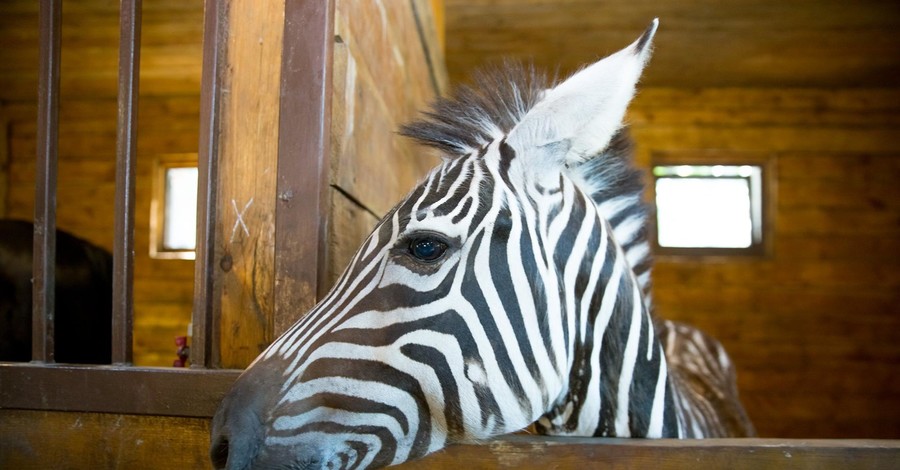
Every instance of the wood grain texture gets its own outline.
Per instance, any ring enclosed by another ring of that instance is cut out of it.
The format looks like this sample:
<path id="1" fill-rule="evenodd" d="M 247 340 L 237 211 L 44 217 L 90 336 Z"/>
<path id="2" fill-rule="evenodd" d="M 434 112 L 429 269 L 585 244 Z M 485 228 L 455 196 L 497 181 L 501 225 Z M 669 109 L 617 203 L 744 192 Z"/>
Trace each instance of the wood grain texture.
<path id="1" fill-rule="evenodd" d="M 591 61 L 620 49 L 631 43 L 654 17 L 660 18 L 660 29 L 654 41 L 654 56 L 642 82 L 651 86 L 675 86 L 689 88 L 736 86 L 761 87 L 793 86 L 816 87 L 894 87 L 900 66 L 897 53 L 900 48 L 900 7 L 894 2 L 871 0 L 849 3 L 838 0 L 815 1 L 743 0 L 723 3 L 712 0 L 691 0 L 686 2 L 575 0 L 446 0 L 447 63 L 451 81 L 463 80 L 474 67 L 508 57 L 530 60 L 543 67 L 568 73 Z"/>
<path id="2" fill-rule="evenodd" d="M 133 469 L 183 468 L 198 469 L 211 468 L 207 454 L 209 438 L 209 420 L 203 419 L 87 413 L 46 412 L 18 410 L 0 410 L 0 467 L 8 469 L 122 468 Z"/>
<path id="3" fill-rule="evenodd" d="M 479 445 L 465 445 L 453 446 L 418 461 L 400 465 L 397 469 L 420 469 L 437 470 L 514 468 L 519 469 L 574 469 L 597 468 L 634 469 L 650 468 L 661 469 L 707 468 L 714 469 L 784 469 L 799 468 L 834 469 L 856 468 L 885 469 L 894 468 L 896 460 L 900 455 L 900 441 L 824 441 L 741 439 L 679 440 L 589 438 L 557 438 L 522 436 L 507 436 Z"/>
<path id="4" fill-rule="evenodd" d="M 189 261 L 162 261 L 149 258 L 149 222 L 153 160 L 158 154 L 196 152 L 198 122 L 200 45 L 203 2 L 146 2 L 143 9 L 143 48 L 138 130 L 135 207 L 135 320 L 138 324 L 134 334 L 135 362 L 140 365 L 170 366 L 175 356 L 174 336 L 185 335 L 191 311 L 193 263 Z M 64 2 L 63 11 L 61 82 L 58 226 L 110 250 L 113 244 L 113 212 L 116 135 L 116 81 L 119 27 L 117 2 Z M 32 219 L 33 209 L 36 143 L 37 37 L 37 2 L 15 0 L 0 3 L 0 121 L 5 123 L 0 142 L 9 157 L 2 167 L 9 184 L 2 192 L 7 217 Z"/>
<path id="5" fill-rule="evenodd" d="M 733 162 L 742 154 L 769 155 L 773 178 L 772 253 L 762 258 L 714 258 L 658 257 L 654 279 L 657 312 L 664 317 L 692 323 L 721 340 L 737 365 L 739 391 L 761 436 L 820 438 L 900 438 L 900 382 L 895 378 L 900 355 L 893 333 L 900 330 L 900 198 L 900 145 L 893 136 L 900 107 L 897 89 L 722 89 L 682 90 L 667 88 L 645 88 L 639 93 L 628 115 L 637 144 L 637 160 L 645 167 L 662 156 L 720 155 L 722 163 Z"/>
<path id="6" fill-rule="evenodd" d="M 416 21 L 432 21 L 427 2 L 417 2 L 414 10 L 411 2 L 378 2 L 339 0 L 336 5 L 334 58 L 331 145 L 332 222 L 329 231 L 328 279 L 332 283 L 341 274 L 353 255 L 381 217 L 395 205 L 438 160 L 434 154 L 397 135 L 400 125 L 412 119 L 439 93 L 446 80 L 442 65 L 430 63 L 426 55 L 437 46 L 436 28 L 418 28 Z"/>
<path id="7" fill-rule="evenodd" d="M 273 338 L 274 237 L 274 213 L 278 140 L 280 77 L 284 7 L 284 1 L 266 2 L 264 6 L 249 0 L 232 0 L 229 7 L 229 31 L 226 53 L 227 68 L 220 116 L 217 208 L 215 258 L 220 269 L 215 282 L 214 310 L 219 312 L 218 335 L 221 339 L 219 355 L 221 368 L 242 368 L 247 366 Z"/>
<path id="8" fill-rule="evenodd" d="M 730 439 L 684 441 L 570 438 L 546 438 L 526 436 L 507 436 L 479 445 L 455 445 L 420 460 L 405 464 L 396 468 L 437 470 L 514 468 L 521 469 L 570 469 L 595 468 L 640 469 L 646 468 L 671 469 L 695 468 L 750 469 L 843 469 L 847 468 L 892 469 L 900 457 L 900 441 L 855 440 L 833 441 L 811 440 Z M 78 468 L 116 468 L 139 469 L 177 468 L 211 469 L 207 456 L 209 425 L 207 420 L 198 419 L 106 414 L 0 410 L 0 467 L 13 469 Z"/>

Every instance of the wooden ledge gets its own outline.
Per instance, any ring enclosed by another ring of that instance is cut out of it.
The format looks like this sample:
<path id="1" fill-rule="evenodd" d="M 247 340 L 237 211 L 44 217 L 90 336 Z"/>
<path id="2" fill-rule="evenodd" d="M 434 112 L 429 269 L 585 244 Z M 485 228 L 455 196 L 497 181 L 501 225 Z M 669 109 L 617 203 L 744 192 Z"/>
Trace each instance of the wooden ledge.
<path id="1" fill-rule="evenodd" d="M 506 468 L 529 469 L 581 469 L 600 468 L 665 470 L 669 469 L 702 468 L 743 469 L 749 470 L 802 468 L 815 469 L 896 469 L 900 460 L 900 440 L 717 439 L 704 440 L 580 438 L 539 437 L 515 435 L 501 438 L 482 444 L 452 446 L 422 460 L 405 464 L 399 468 L 463 470 Z"/>
<path id="2" fill-rule="evenodd" d="M 0 363 L 0 409 L 52 410 L 59 411 L 83 411 L 126 414 L 192 417 L 212 417 L 219 403 L 241 371 L 180 368 L 156 368 L 140 367 L 55 365 L 24 363 Z"/>

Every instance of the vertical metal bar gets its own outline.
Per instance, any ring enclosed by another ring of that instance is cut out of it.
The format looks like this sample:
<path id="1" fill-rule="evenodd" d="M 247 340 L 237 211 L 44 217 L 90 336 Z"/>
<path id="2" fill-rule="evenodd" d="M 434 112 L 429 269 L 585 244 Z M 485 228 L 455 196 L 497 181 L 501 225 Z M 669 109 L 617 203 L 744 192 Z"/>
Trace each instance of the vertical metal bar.
<path id="1" fill-rule="evenodd" d="M 37 158 L 35 180 L 35 202 L 33 256 L 33 290 L 32 307 L 33 317 L 32 340 L 32 360 L 42 362 L 54 362 L 55 269 L 56 249 L 56 192 L 58 149 L 58 122 L 60 71 L 61 27 L 61 0 L 42 0 L 40 4 L 39 22 L 40 28 L 40 60 L 38 99 Z"/>
<path id="2" fill-rule="evenodd" d="M 120 0 L 120 30 L 118 88 L 117 159 L 116 170 L 115 233 L 113 252 L 114 256 L 113 271 L 113 329 L 112 362 L 116 364 L 128 364 L 132 362 L 134 231 L 135 175 L 139 86 L 141 22 L 141 0 Z"/>
<path id="3" fill-rule="evenodd" d="M 277 174 L 275 228 L 275 274 L 274 331 L 276 335 L 284 331 L 308 308 L 326 293 L 325 281 L 327 258 L 329 151 L 331 124 L 332 67 L 334 13 L 334 0 L 293 0 L 286 2 L 281 77 L 281 93 Z"/>
<path id="4" fill-rule="evenodd" d="M 191 367 L 213 367 L 219 363 L 216 357 L 213 308 L 215 226 L 216 210 L 218 146 L 220 77 L 223 63 L 225 42 L 227 38 L 226 27 L 227 2 L 223 0 L 206 0 L 205 9 L 200 117 L 200 135 L 198 153 L 197 231 L 194 285 L 194 299 L 192 319 L 192 344 L 190 352 Z"/>

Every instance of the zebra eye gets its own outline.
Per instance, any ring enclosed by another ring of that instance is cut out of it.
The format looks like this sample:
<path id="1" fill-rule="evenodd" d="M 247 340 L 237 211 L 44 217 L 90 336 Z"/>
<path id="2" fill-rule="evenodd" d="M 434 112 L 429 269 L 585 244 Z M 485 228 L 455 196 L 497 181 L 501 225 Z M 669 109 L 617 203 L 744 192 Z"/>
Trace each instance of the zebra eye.
<path id="1" fill-rule="evenodd" d="M 436 261 L 442 257 L 449 246 L 442 241 L 433 237 L 424 237 L 411 240 L 408 249 L 410 254 L 415 258 L 421 261 L 430 262 Z"/>

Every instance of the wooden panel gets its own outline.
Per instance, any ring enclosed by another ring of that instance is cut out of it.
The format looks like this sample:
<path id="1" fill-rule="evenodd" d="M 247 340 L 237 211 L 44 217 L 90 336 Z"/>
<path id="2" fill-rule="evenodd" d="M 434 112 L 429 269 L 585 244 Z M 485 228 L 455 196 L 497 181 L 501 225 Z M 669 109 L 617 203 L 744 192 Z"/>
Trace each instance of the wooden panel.
<path id="1" fill-rule="evenodd" d="M 366 208 L 379 216 L 389 210 L 437 160 L 424 151 L 396 134 L 401 124 L 413 119 L 439 91 L 431 81 L 431 74 L 442 72 L 429 70 L 422 41 L 434 43 L 437 39 L 420 37 L 413 11 L 409 2 L 386 2 L 382 9 L 376 2 L 358 1 L 337 1 L 336 35 L 341 38 L 335 49 L 332 181 Z"/>
<path id="2" fill-rule="evenodd" d="M 0 104 L 0 217 L 7 217 L 7 205 L 9 185 L 9 164 L 10 160 L 9 153 L 9 118 L 7 112 L 6 107 Z"/>
<path id="3" fill-rule="evenodd" d="M 90 413 L 45 412 L 16 410 L 0 410 L 0 467 L 10 469 L 85 468 L 118 468 L 141 469 L 176 468 L 211 469 L 207 453 L 209 438 L 209 419 L 160 417 Z"/>
<path id="4" fill-rule="evenodd" d="M 329 232 L 329 251 L 330 267 L 327 277 L 329 284 L 333 285 L 349 263 L 359 247 L 372 231 L 381 218 L 362 208 L 343 193 L 332 188 L 332 204 L 331 211 L 332 221 Z"/>
<path id="5" fill-rule="evenodd" d="M 447 53 L 448 67 L 452 81 L 464 79 L 473 67 L 507 57 L 531 59 L 539 65 L 552 70 L 559 66 L 566 73 L 575 70 L 583 64 L 620 49 L 635 39 L 653 17 L 660 17 L 660 28 L 656 38 L 654 57 L 643 81 L 647 85 L 693 88 L 731 86 L 804 86 L 819 87 L 896 86 L 895 78 L 900 71 L 900 7 L 894 2 L 871 0 L 849 3 L 838 0 L 816 1 L 745 0 L 723 3 L 712 0 L 694 0 L 679 2 L 644 0 L 585 1 L 580 0 L 446 0 Z"/>
<path id="6" fill-rule="evenodd" d="M 141 63 L 141 93 L 148 96 L 196 94 L 199 88 L 203 1 L 149 1 L 143 8 L 143 45 Z M 62 57 L 61 62 L 62 82 L 61 87 L 62 99 L 73 96 L 82 96 L 116 98 L 118 39 L 118 2 L 96 1 L 64 1 L 63 6 Z M 0 64 L 0 100 L 27 100 L 36 97 L 37 59 L 37 3 L 30 0 L 9 0 L 0 5 L 0 43 L 4 44 L 3 60 Z"/>
<path id="7" fill-rule="evenodd" d="M 416 26 L 434 20 L 427 2 L 375 2 L 346 0 L 337 2 L 336 14 L 333 85 L 331 148 L 332 221 L 329 230 L 329 251 L 328 278 L 331 283 L 341 274 L 352 256 L 380 218 L 397 203 L 438 160 L 432 152 L 416 146 L 396 134 L 401 124 L 414 118 L 442 89 L 446 81 L 443 67 L 428 52 L 438 54 L 436 28 Z"/>
<path id="8" fill-rule="evenodd" d="M 896 90 L 854 89 L 831 90 L 747 89 L 683 90 L 649 88 L 641 90 L 629 115 L 637 142 L 637 160 L 645 165 L 659 152 L 729 156 L 744 151 L 773 155 L 773 251 L 765 258 L 707 258 L 659 257 L 653 282 L 658 315 L 695 324 L 721 340 L 737 364 L 739 388 L 749 414 L 761 435 L 784 437 L 900 437 L 900 409 L 896 405 L 900 382 L 895 377 L 900 354 L 893 332 L 900 331 L 900 188 L 900 145 L 893 136 L 900 104 Z"/>
<path id="9" fill-rule="evenodd" d="M 900 457 L 900 442 L 863 440 L 834 441 L 745 439 L 694 440 L 689 441 L 564 438 L 538 438 L 526 436 L 508 436 L 479 445 L 461 445 L 453 446 L 420 460 L 401 465 L 400 469 L 484 469 L 507 468 L 533 469 L 560 468 L 678 469 L 692 467 L 741 469 L 794 468 L 839 469 L 849 468 L 892 469 Z M 174 468 L 211 469 L 207 456 L 209 420 L 108 414 L 0 410 L 0 467 L 22 469 L 67 468 L 117 468 L 140 469 Z"/>
<path id="10" fill-rule="evenodd" d="M 212 247 L 218 266 L 214 297 L 214 310 L 219 312 L 220 366 L 228 368 L 242 368 L 247 366 L 273 338 L 272 314 L 274 278 L 274 213 L 279 115 L 280 72 L 284 15 L 284 2 L 267 2 L 264 7 L 250 0 L 235 0 L 230 3 L 229 17 L 241 21 L 230 21 L 226 64 L 225 93 L 222 97 L 219 137 L 216 245 Z"/>
<path id="11" fill-rule="evenodd" d="M 415 462 L 397 467 L 404 469 L 418 468 L 436 470 L 517 468 L 524 469 L 634 468 L 675 469 L 693 468 L 770 469 L 804 468 L 833 469 L 857 468 L 893 469 L 900 454 L 900 441 L 792 441 L 756 439 L 670 440 L 639 439 L 541 438 L 526 436 L 508 436 L 480 445 L 468 445 L 454 446 Z"/>

